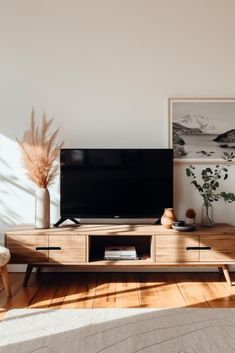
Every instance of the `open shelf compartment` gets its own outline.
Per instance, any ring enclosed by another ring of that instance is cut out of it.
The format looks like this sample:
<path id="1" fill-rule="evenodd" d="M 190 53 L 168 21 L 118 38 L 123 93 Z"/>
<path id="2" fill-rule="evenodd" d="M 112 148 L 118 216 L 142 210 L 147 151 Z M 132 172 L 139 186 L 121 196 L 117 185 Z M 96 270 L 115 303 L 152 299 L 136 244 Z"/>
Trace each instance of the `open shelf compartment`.
<path id="1" fill-rule="evenodd" d="M 153 259 L 152 252 L 152 236 L 148 235 L 138 236 L 116 236 L 118 235 L 112 236 L 97 236 L 89 235 L 89 262 L 106 261 L 104 258 L 105 248 L 108 246 L 133 246 L 135 247 L 138 259 L 136 260 L 112 260 L 120 262 L 125 261 L 131 262 L 130 264 L 134 261 L 144 261 L 142 260 L 150 261 Z"/>

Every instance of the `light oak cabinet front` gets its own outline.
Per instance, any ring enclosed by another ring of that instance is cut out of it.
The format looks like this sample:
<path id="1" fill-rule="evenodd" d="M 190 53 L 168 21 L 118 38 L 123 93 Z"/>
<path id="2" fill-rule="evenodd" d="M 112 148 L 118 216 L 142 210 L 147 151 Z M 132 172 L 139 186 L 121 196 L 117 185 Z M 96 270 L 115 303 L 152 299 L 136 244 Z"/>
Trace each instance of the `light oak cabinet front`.
<path id="1" fill-rule="evenodd" d="M 84 235 L 78 236 L 80 235 L 60 235 L 51 234 L 49 237 L 49 263 L 82 263 L 87 261 L 87 247 L 86 245 L 87 241 L 87 237 Z"/>
<path id="2" fill-rule="evenodd" d="M 226 263 L 235 261 L 235 236 L 231 235 L 225 235 L 227 234 L 223 235 L 200 235 L 200 261 L 211 262 L 221 261 L 225 261 Z"/>
<path id="3" fill-rule="evenodd" d="M 43 234 L 11 235 L 7 235 L 6 245 L 9 249 L 11 254 L 11 262 L 20 263 L 45 263 L 45 262 L 57 264 L 64 263 L 83 263 L 87 261 L 87 236 L 71 235 L 63 235 L 47 234 Z"/>
<path id="4" fill-rule="evenodd" d="M 191 262 L 195 262 L 199 261 L 199 239 L 198 235 L 188 236 L 182 235 L 182 233 L 178 235 L 174 234 L 170 235 L 155 235 L 155 251 L 156 257 L 155 259 L 157 263 L 170 263 Z"/>
<path id="5" fill-rule="evenodd" d="M 8 235 L 7 238 L 6 245 L 9 249 L 11 254 L 11 261 L 23 263 L 38 262 L 48 262 L 48 235 L 44 234 L 27 234 L 27 236 L 23 235 Z"/>

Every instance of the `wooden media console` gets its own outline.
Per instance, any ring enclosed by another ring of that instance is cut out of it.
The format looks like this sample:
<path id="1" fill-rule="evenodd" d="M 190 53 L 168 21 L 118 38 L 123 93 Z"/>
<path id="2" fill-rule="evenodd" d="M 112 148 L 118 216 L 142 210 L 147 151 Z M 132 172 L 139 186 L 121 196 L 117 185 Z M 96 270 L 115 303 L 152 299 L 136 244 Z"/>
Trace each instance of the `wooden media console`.
<path id="1" fill-rule="evenodd" d="M 60 228 L 38 229 L 28 226 L 18 226 L 6 232 L 5 237 L 5 245 L 11 252 L 11 264 L 28 264 L 23 286 L 26 286 L 32 270 L 35 267 L 75 265 L 81 271 L 92 270 L 96 271 L 111 270 L 119 271 L 121 269 L 126 271 L 147 269 L 152 270 L 163 267 L 216 267 L 223 271 L 227 284 L 232 285 L 227 265 L 235 264 L 235 227 L 225 224 L 218 224 L 210 228 L 198 228 L 192 232 L 177 232 L 172 229 L 168 230 L 159 225 L 125 225 L 107 224 L 85 225 L 75 226 L 65 226 Z M 130 245 L 135 246 L 139 260 L 104 260 L 104 254 L 105 246 Z"/>

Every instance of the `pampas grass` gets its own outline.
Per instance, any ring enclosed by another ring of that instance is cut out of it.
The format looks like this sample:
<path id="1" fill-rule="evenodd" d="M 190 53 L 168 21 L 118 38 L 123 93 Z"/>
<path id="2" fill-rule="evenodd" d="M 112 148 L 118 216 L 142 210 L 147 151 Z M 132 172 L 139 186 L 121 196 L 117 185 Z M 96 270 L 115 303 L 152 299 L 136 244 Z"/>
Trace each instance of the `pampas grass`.
<path id="1" fill-rule="evenodd" d="M 57 141 L 59 129 L 51 132 L 51 128 L 54 118 L 48 120 L 45 113 L 43 114 L 41 124 L 37 123 L 34 110 L 32 110 L 31 117 L 31 121 L 29 129 L 24 132 L 22 139 L 16 139 L 22 151 L 23 163 L 27 173 L 28 177 L 40 187 L 42 188 L 46 188 L 52 184 L 59 172 L 59 163 L 56 161 L 60 154 L 60 150 L 63 146 L 63 142 L 59 143 Z"/>

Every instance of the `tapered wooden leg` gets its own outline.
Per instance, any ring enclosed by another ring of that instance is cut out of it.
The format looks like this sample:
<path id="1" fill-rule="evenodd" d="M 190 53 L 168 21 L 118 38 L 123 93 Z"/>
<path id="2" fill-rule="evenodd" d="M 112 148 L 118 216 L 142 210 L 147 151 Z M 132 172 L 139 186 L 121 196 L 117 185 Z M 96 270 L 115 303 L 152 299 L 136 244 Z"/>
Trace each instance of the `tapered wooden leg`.
<path id="1" fill-rule="evenodd" d="M 37 276 L 41 271 L 41 267 L 39 267 L 41 266 L 37 267 L 36 272 Z"/>
<path id="2" fill-rule="evenodd" d="M 5 265 L 1 268 L 2 274 L 2 278 L 3 282 L 6 292 L 7 296 L 11 296 L 10 284 L 9 279 L 7 268 L 7 265 Z"/>
<path id="3" fill-rule="evenodd" d="M 222 268 L 224 276 L 229 286 L 232 286 L 232 284 L 229 272 L 228 267 L 227 265 L 223 265 Z"/>
<path id="4" fill-rule="evenodd" d="M 27 287 L 27 284 L 31 274 L 32 270 L 34 266 L 32 265 L 27 265 L 27 267 L 24 279 L 23 286 L 23 287 Z"/>

